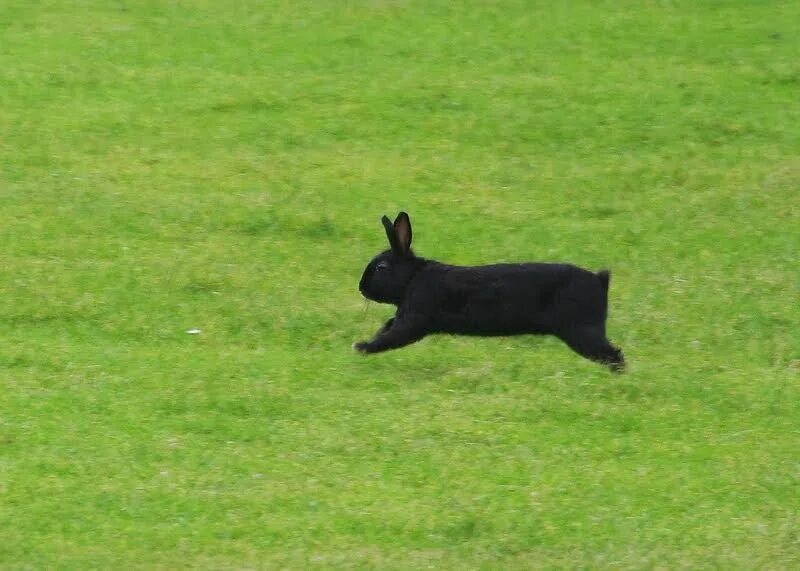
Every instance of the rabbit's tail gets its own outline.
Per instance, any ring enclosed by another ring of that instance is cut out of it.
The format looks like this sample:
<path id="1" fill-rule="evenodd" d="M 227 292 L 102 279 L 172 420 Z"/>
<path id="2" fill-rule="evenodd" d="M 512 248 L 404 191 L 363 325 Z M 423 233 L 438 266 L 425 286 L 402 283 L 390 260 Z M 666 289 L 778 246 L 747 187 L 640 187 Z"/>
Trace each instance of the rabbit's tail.
<path id="1" fill-rule="evenodd" d="M 609 288 L 610 279 L 611 275 L 609 270 L 604 269 L 596 273 L 598 278 L 599 278 L 605 292 L 607 293 Z"/>

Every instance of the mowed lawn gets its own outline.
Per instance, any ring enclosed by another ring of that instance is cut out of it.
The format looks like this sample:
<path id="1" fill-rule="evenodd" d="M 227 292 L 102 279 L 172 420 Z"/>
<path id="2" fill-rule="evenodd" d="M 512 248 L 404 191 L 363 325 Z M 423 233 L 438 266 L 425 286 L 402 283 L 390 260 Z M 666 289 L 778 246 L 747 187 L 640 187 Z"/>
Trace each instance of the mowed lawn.
<path id="1" fill-rule="evenodd" d="M 532 2 L 369 1 L 211 2 L 4 0 L 0 6 L 0 563 L 3 569 L 350 568 L 401 569 L 669 568 L 794 569 L 800 560 L 800 1 Z M 401 350 L 364 358 L 350 344 L 369 337 L 391 313 L 389 306 L 365 305 L 356 288 L 364 264 L 387 245 L 379 217 L 409 211 L 418 254 L 460 264 L 540 260 L 611 269 L 609 336 L 625 351 L 630 370 L 619 376 L 580 358 L 554 338 L 432 338 Z"/>

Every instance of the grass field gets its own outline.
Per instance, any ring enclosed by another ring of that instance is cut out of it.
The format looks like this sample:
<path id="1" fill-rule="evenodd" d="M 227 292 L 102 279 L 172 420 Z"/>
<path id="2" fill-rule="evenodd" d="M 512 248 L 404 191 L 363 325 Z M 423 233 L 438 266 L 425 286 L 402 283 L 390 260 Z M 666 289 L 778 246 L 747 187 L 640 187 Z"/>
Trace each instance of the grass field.
<path id="1" fill-rule="evenodd" d="M 663 568 L 788 569 L 800 567 L 800 7 L 797 1 L 531 2 L 356 1 L 260 2 L 48 1 L 4 0 L 0 5 L 0 563 L 1 568 L 356 568 L 401 569 Z M 550 338 L 493 339 L 433 337 L 399 351 L 363 358 L 350 345 L 371 336 L 392 309 L 364 303 L 356 288 L 364 264 L 386 244 L 379 216 L 410 211 L 418 254 L 454 263 L 543 260 L 612 268 L 610 338 L 624 349 L 630 371 L 614 376 Z"/>

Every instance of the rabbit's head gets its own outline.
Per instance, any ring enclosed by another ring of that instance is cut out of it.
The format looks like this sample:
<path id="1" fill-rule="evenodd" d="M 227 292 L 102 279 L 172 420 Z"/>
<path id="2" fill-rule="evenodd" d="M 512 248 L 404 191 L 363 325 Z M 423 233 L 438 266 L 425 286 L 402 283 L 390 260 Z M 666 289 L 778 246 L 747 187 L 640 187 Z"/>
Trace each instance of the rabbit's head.
<path id="1" fill-rule="evenodd" d="M 419 260 L 410 249 L 412 234 L 410 219 L 405 212 L 400 212 L 393 223 L 384 215 L 382 219 L 391 248 L 383 252 L 372 259 L 365 269 L 359 285 L 360 292 L 368 299 L 379 302 L 397 304 L 402 300 L 409 283 L 419 268 Z"/>

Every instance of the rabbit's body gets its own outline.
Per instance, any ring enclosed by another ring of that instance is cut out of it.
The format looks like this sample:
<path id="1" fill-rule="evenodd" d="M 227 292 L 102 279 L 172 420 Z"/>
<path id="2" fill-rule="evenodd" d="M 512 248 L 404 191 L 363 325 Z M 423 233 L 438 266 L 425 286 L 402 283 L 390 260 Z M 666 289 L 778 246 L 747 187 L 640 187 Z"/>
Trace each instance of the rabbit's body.
<path id="1" fill-rule="evenodd" d="M 384 223 L 392 248 L 373 259 L 365 270 L 359 288 L 366 298 L 398 306 L 395 317 L 387 322 L 371 341 L 355 344 L 357 350 L 367 353 L 378 352 L 412 343 L 430 333 L 443 333 L 484 336 L 499 336 L 529 334 L 554 334 L 580 354 L 620 370 L 624 363 L 622 353 L 608 342 L 605 336 L 609 274 L 606 270 L 596 273 L 568 264 L 535 263 L 503 264 L 468 267 L 449 265 L 416 257 L 410 249 L 411 227 L 407 215 L 401 213 L 394 225 L 384 216 Z"/>
<path id="2" fill-rule="evenodd" d="M 471 267 L 460 267 L 431 262 L 421 270 L 409 284 L 409 306 L 425 305 L 431 332 L 486 336 L 553 333 L 558 326 L 559 318 L 566 313 L 568 303 L 575 303 L 575 314 L 591 315 L 592 321 L 605 319 L 605 293 L 596 275 L 576 267 L 567 265 L 537 263 L 515 264 L 501 264 Z M 587 291 L 572 302 L 566 296 L 569 284 Z M 588 303 L 587 297 L 592 297 L 595 303 Z"/>

